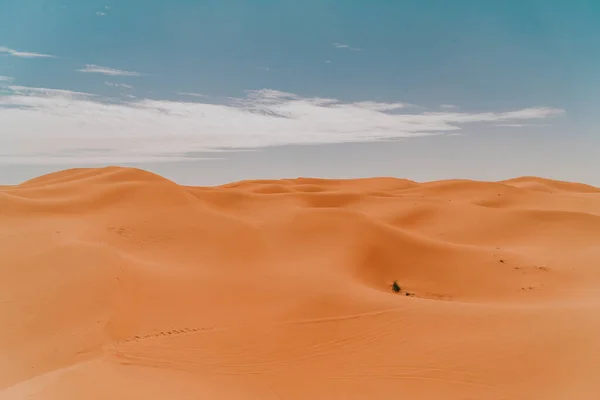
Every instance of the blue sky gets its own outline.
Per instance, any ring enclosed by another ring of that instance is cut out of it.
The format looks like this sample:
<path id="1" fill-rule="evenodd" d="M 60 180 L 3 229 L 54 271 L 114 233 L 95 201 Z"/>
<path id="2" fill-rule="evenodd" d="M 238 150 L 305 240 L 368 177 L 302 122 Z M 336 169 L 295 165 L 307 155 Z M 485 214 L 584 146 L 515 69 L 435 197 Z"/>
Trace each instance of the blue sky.
<path id="1" fill-rule="evenodd" d="M 0 163 L 18 172 L 35 165 L 35 173 L 77 165 L 131 164 L 169 173 L 177 181 L 191 165 L 208 165 L 221 172 L 239 164 L 243 172 L 220 174 L 209 183 L 245 178 L 258 178 L 273 170 L 296 175 L 346 176 L 342 164 L 351 163 L 352 155 L 369 152 L 362 175 L 393 175 L 425 180 L 452 177 L 495 179 L 534 174 L 600 184 L 600 178 L 588 170 L 599 165 L 590 149 L 600 144 L 597 113 L 600 92 L 600 2 L 589 0 L 507 0 L 501 1 L 447 0 L 314 0 L 146 1 L 2 0 L 0 8 Z M 420 140 L 423 160 L 431 153 L 442 153 L 435 161 L 418 163 L 419 173 L 410 170 L 410 164 L 381 163 L 391 145 L 401 154 Z M 568 149 L 570 154 L 504 154 L 504 160 L 523 156 L 503 168 L 500 161 L 487 167 L 476 160 L 482 152 L 493 159 L 499 142 L 509 148 L 539 148 L 551 152 Z M 324 150 L 342 154 L 346 145 L 348 160 L 319 164 L 321 172 L 303 167 Z M 453 168 L 453 158 L 443 159 L 443 146 L 456 156 L 473 160 L 472 168 Z M 281 162 L 279 155 L 291 151 L 298 156 L 295 164 Z M 31 172 L 0 175 L 5 181 L 19 179 Z"/>

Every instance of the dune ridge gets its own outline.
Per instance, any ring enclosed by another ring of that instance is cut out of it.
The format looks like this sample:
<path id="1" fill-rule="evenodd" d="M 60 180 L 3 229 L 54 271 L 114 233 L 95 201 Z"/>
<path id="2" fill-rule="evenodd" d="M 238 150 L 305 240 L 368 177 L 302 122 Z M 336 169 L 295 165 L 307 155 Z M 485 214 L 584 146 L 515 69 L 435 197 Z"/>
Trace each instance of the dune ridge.
<path id="1" fill-rule="evenodd" d="M 600 187 L 525 176 L 499 182 L 455 180 L 422 183 L 393 178 L 334 180 L 310 178 L 245 181 L 214 187 L 184 187 L 153 173 L 131 168 L 72 169 L 42 176 L 15 186 L 0 187 L 0 399 L 106 399 L 110 398 L 247 399 L 597 399 L 600 392 L 600 267 Z M 402 286 L 399 294 L 389 288 L 394 279 Z"/>

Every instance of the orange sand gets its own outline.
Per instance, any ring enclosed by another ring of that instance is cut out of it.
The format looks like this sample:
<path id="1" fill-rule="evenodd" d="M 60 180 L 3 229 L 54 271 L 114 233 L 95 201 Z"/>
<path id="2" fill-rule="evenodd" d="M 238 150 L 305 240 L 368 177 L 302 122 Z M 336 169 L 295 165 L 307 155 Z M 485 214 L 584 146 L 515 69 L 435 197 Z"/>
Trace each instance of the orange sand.
<path id="1" fill-rule="evenodd" d="M 92 400 L 97 399 L 327 399 L 595 399 L 600 399 L 600 188 L 528 177 L 501 182 L 449 181 L 421 183 L 389 178 L 349 180 L 298 179 L 275 181 L 250 181 L 209 188 L 183 187 L 147 171 L 114 168 L 69 170 L 37 178 L 17 186 L 0 186 L 0 399 Z M 389 288 L 395 279 L 403 289 L 398 295 Z"/>

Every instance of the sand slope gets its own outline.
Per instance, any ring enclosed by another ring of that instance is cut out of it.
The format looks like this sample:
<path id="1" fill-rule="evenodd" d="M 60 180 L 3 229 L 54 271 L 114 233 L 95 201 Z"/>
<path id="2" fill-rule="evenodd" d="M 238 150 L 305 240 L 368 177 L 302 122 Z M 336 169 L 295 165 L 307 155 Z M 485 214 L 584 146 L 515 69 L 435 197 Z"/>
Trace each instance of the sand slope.
<path id="1" fill-rule="evenodd" d="M 183 187 L 147 171 L 112 167 L 62 171 L 17 185 L 0 187 L 0 399 L 403 399 L 598 399 L 600 395 L 600 215 L 600 188 L 528 177 L 501 182 L 447 181 L 424 183 L 388 178 L 349 180 L 298 179 L 275 181 L 250 181 L 209 188 Z M 395 295 L 389 287 L 397 279 L 403 292 Z"/>

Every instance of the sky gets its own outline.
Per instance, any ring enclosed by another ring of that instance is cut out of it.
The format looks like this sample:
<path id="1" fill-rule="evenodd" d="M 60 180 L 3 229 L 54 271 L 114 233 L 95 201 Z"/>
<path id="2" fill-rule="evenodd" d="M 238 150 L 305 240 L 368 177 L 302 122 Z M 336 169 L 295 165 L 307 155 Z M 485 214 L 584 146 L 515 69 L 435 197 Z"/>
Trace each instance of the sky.
<path id="1" fill-rule="evenodd" d="M 172 0 L 168 2 L 156 0 L 1 0 L 0 5 L 0 184 L 16 184 L 33 177 L 65 168 L 119 165 L 144 168 L 184 184 L 215 185 L 237 180 L 307 176 L 331 178 L 393 176 L 421 181 L 456 178 L 494 180 L 531 175 L 600 185 L 600 117 L 600 2 L 595 0 L 362 0 Z"/>

